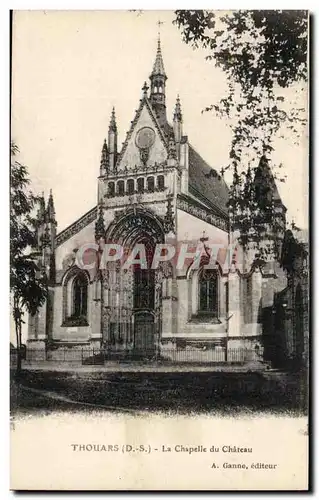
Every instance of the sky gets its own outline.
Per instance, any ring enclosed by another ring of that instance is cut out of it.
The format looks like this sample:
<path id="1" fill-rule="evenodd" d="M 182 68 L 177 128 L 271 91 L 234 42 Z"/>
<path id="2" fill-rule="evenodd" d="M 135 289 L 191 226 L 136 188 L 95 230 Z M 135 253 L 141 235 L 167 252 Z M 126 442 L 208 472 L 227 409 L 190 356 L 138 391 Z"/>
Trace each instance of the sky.
<path id="1" fill-rule="evenodd" d="M 177 93 L 180 95 L 184 124 L 184 131 L 191 143 L 207 162 L 218 171 L 227 165 L 231 134 L 227 120 L 218 118 L 211 113 L 201 113 L 205 107 L 216 102 L 227 93 L 226 75 L 211 62 L 206 62 L 204 50 L 195 50 L 183 42 L 180 31 L 172 23 L 174 16 L 173 11 L 150 11 L 136 12 L 114 11 L 19 11 L 14 14 L 13 38 L 12 117 L 12 137 L 20 148 L 19 160 L 27 165 L 32 182 L 32 189 L 37 193 L 53 191 L 59 232 L 93 207 L 97 199 L 97 182 L 102 144 L 107 135 L 112 106 L 116 111 L 120 147 L 138 106 L 144 81 L 148 79 L 155 59 L 159 18 L 163 23 L 161 27 L 162 52 L 167 76 L 167 115 L 171 121 Z M 276 140 L 273 161 L 284 165 L 281 173 L 287 176 L 287 182 L 278 184 L 279 192 L 288 210 L 287 217 L 303 228 L 307 228 L 308 156 L 307 135 L 305 130 L 298 145 L 290 137 Z M 288 90 L 287 96 L 295 97 L 300 88 Z M 305 93 L 297 96 L 306 106 L 308 97 Z"/>

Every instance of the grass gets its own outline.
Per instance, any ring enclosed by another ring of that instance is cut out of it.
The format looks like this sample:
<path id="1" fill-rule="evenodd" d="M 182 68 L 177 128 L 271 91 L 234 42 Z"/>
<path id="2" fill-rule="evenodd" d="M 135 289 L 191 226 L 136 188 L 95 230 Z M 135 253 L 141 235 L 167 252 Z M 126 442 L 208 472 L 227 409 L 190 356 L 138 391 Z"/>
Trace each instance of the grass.
<path id="1" fill-rule="evenodd" d="M 279 377 L 266 377 L 260 373 L 211 373 L 207 372 L 189 373 L 119 373 L 93 372 L 89 373 L 38 371 L 23 370 L 18 382 L 12 376 L 12 412 L 35 411 L 63 409 L 73 409 L 69 402 L 55 401 L 51 398 L 51 394 L 81 403 L 106 407 L 159 412 L 188 413 L 211 413 L 270 412 L 274 413 L 301 412 L 298 380 L 294 376 L 284 380 Z M 28 387 L 41 392 L 36 395 L 28 392 Z"/>

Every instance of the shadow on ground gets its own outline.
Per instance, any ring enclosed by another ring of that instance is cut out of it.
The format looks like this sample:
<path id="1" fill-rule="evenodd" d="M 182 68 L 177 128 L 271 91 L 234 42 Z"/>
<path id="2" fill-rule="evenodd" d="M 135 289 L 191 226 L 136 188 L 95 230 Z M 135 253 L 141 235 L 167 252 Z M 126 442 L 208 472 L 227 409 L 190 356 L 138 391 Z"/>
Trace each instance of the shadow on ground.
<path id="1" fill-rule="evenodd" d="M 98 407 L 113 411 L 143 411 L 186 414 L 193 413 L 217 413 L 227 414 L 264 412 L 279 413 L 305 413 L 305 404 L 300 389 L 300 380 L 297 374 L 264 373 L 173 373 L 112 373 L 98 372 L 90 373 L 35 371 L 23 370 L 18 378 L 12 373 L 11 380 L 11 413 L 30 413 L 58 411 L 74 411 Z"/>

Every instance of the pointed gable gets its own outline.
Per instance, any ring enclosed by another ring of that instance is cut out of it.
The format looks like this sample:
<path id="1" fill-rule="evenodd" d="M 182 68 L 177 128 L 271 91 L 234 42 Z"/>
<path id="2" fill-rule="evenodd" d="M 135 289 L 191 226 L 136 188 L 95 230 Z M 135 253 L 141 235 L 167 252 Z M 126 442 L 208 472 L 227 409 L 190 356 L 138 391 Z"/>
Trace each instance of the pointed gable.
<path id="1" fill-rule="evenodd" d="M 155 138 L 153 145 L 149 148 L 149 163 L 151 164 L 164 162 L 167 158 L 167 145 L 165 136 L 157 120 L 147 97 L 144 95 L 141 101 L 139 108 L 136 113 L 135 117 L 128 132 L 117 162 L 117 169 L 122 171 L 126 166 L 129 168 L 141 164 L 140 150 L 136 142 L 136 137 L 138 133 L 142 128 L 147 127 L 151 128 L 154 132 Z"/>

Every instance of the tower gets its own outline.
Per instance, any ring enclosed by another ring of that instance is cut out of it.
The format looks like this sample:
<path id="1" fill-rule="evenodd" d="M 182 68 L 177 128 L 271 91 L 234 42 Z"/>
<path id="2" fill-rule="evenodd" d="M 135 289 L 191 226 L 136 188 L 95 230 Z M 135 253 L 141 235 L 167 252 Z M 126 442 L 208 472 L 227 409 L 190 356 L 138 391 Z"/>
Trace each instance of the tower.
<path id="1" fill-rule="evenodd" d="M 52 313 L 54 290 L 54 284 L 56 279 L 55 256 L 57 225 L 53 196 L 51 189 L 46 206 L 43 193 L 39 199 L 39 208 L 37 214 L 37 235 L 36 262 L 39 272 L 45 281 L 47 288 L 47 297 L 45 303 L 39 307 L 38 311 L 33 316 L 29 315 L 28 336 L 28 340 L 31 341 L 34 347 L 43 347 L 43 343 L 46 342 L 52 329 Z"/>
<path id="2" fill-rule="evenodd" d="M 167 121 L 166 112 L 166 93 L 165 89 L 167 77 L 165 72 L 163 60 L 161 50 L 161 45 L 160 38 L 159 36 L 156 56 L 152 72 L 150 76 L 151 85 L 150 92 L 150 101 L 153 109 L 157 117 L 159 123 L 162 127 Z"/>
<path id="3" fill-rule="evenodd" d="M 255 171 L 253 183 L 255 199 L 258 205 L 258 210 L 262 219 L 262 224 L 265 231 L 266 240 L 272 242 L 271 246 L 273 247 L 274 253 L 273 257 L 277 259 L 281 253 L 283 238 L 284 238 L 286 223 L 286 208 L 283 204 L 276 185 L 275 179 L 270 166 L 269 161 L 264 154 L 260 159 L 258 166 Z"/>

